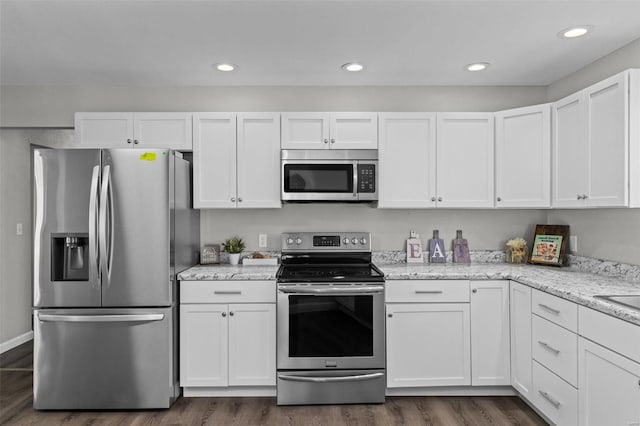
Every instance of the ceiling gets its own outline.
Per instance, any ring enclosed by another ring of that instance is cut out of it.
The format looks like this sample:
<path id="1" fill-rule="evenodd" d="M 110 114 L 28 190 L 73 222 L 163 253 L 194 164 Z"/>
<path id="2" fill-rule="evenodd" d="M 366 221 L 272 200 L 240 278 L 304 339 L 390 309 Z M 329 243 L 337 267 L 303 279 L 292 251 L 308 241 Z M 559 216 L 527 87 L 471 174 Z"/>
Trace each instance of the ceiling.
<path id="1" fill-rule="evenodd" d="M 2 0 L 0 4 L 0 77 L 2 85 L 400 85 L 547 85 L 640 37 L 640 1 L 520 0 L 483 1 L 433 0 L 358 0 L 220 1 L 130 0 Z M 560 30 L 575 25 L 592 25 L 595 29 L 583 38 L 562 40 L 556 35 Z M 232 73 L 215 72 L 211 64 L 230 61 L 240 67 Z M 361 73 L 348 73 L 340 68 L 343 63 L 359 61 L 367 67 Z M 490 62 L 491 66 L 485 71 L 472 73 L 465 70 L 464 65 L 478 61 Z"/>

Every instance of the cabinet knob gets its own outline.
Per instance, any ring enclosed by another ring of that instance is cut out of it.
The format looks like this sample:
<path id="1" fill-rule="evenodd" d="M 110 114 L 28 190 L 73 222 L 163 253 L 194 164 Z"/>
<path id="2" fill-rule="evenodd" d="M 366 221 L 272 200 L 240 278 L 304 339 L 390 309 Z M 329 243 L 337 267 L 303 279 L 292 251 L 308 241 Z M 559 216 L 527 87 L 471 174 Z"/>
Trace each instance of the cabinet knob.
<path id="1" fill-rule="evenodd" d="M 132 139 L 127 139 L 127 143 L 130 144 L 132 143 Z"/>
<path id="2" fill-rule="evenodd" d="M 331 143 L 334 144 L 335 142 L 335 138 L 331 138 Z"/>
<path id="3" fill-rule="evenodd" d="M 328 143 L 328 139 L 325 138 L 323 141 L 326 145 Z"/>
<path id="4" fill-rule="evenodd" d="M 235 202 L 236 201 L 235 197 L 233 197 L 229 200 L 232 202 Z"/>
<path id="5" fill-rule="evenodd" d="M 497 201 L 500 202 L 501 202 L 501 197 L 497 197 Z"/>
<path id="6" fill-rule="evenodd" d="M 582 196 L 581 195 L 577 195 L 577 199 L 580 200 L 582 199 Z"/>
<path id="7" fill-rule="evenodd" d="M 436 197 L 432 197 L 431 200 L 433 202 L 437 201 L 436 200 Z"/>
<path id="8" fill-rule="evenodd" d="M 229 314 L 229 316 L 234 316 L 234 312 L 232 311 L 230 311 Z"/>
<path id="9" fill-rule="evenodd" d="M 585 198 L 585 201 L 588 197 L 588 195 L 584 194 L 582 196 L 584 200 Z"/>
<path id="10" fill-rule="evenodd" d="M 477 293 L 477 289 L 473 288 L 475 289 L 472 289 L 472 293 Z"/>
<path id="11" fill-rule="evenodd" d="M 443 198 L 442 197 L 438 197 L 437 201 L 440 202 L 444 201 L 443 200 Z"/>
<path id="12" fill-rule="evenodd" d="M 238 202 L 242 202 L 244 200 L 242 198 L 238 198 Z"/>
<path id="13" fill-rule="evenodd" d="M 222 312 L 222 317 L 226 317 L 227 315 L 227 313 L 226 312 Z"/>
<path id="14" fill-rule="evenodd" d="M 393 314 L 392 313 L 388 313 L 388 317 L 391 318 L 393 317 Z"/>
<path id="15" fill-rule="evenodd" d="M 139 144 L 139 140 L 135 139 L 134 140 L 134 144 Z"/>

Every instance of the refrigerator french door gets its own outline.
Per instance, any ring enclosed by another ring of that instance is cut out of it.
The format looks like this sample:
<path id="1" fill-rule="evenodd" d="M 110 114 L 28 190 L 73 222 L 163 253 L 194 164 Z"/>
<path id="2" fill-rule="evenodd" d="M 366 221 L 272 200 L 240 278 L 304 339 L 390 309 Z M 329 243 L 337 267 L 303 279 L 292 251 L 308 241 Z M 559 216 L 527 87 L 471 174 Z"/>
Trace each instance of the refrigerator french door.
<path id="1" fill-rule="evenodd" d="M 176 247 L 174 235 L 177 220 L 190 220 L 192 229 L 196 224 L 193 215 L 176 214 L 176 206 L 190 206 L 189 165 L 169 150 L 63 150 L 35 149 L 34 157 L 34 409 L 96 409 L 167 408 L 178 395 L 175 298 L 176 258 L 190 258 L 176 252 L 197 250 L 197 243 L 185 241 L 184 247 Z"/>

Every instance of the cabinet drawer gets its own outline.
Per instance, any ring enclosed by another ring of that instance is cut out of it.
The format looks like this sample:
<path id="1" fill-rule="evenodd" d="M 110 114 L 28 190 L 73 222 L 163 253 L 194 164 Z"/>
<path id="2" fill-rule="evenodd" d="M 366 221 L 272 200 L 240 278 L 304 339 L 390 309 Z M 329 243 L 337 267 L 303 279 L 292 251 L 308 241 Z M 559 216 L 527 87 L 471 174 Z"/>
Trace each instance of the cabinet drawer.
<path id="1" fill-rule="evenodd" d="M 640 362 L 640 326 L 611 316 L 580 305 L 579 312 L 580 319 L 579 326 L 579 334 L 597 343 L 623 355 L 637 362 Z"/>
<path id="2" fill-rule="evenodd" d="M 533 290 L 532 295 L 532 312 L 552 322 L 577 333 L 577 325 L 578 313 L 577 305 L 574 303 L 546 293 L 537 290 Z"/>
<path id="3" fill-rule="evenodd" d="M 469 280 L 395 280 L 386 282 L 386 302 L 407 303 L 460 303 L 469 302 L 470 298 L 469 291 Z"/>
<path id="4" fill-rule="evenodd" d="M 181 281 L 180 286 L 180 303 L 275 303 L 276 299 L 276 290 L 274 281 Z"/>
<path id="5" fill-rule="evenodd" d="M 577 425 L 578 409 L 578 391 L 573 387 L 539 364 L 535 360 L 532 367 L 533 385 L 533 405 L 539 410 L 555 424 L 564 426 Z"/>
<path id="6" fill-rule="evenodd" d="M 532 315 L 532 357 L 537 361 L 577 388 L 577 335 L 569 331 L 535 315 Z"/>

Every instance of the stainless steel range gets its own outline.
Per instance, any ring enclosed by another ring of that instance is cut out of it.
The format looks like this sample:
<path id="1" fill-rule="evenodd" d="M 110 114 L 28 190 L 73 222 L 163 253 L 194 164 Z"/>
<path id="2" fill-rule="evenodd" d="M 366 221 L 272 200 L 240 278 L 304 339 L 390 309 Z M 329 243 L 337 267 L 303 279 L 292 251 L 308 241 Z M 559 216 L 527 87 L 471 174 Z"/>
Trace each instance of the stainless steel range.
<path id="1" fill-rule="evenodd" d="M 385 362 L 384 275 L 371 261 L 371 238 L 369 233 L 282 233 L 282 264 L 277 274 L 278 299 L 277 312 L 277 370 L 277 405 L 363 403 L 383 403 L 385 398 Z"/>

